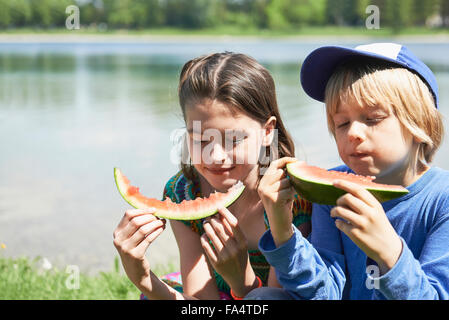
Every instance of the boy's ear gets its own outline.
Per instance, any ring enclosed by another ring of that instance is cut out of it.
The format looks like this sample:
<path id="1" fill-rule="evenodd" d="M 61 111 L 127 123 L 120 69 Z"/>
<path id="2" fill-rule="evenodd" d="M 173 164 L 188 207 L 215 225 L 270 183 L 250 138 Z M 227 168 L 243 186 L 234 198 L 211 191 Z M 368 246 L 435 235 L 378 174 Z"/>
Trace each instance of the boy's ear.
<path id="1" fill-rule="evenodd" d="M 277 132 L 276 128 L 276 124 L 277 120 L 275 116 L 271 116 L 264 125 L 263 128 L 263 137 L 262 146 L 269 146 L 273 143 L 274 136 Z"/>

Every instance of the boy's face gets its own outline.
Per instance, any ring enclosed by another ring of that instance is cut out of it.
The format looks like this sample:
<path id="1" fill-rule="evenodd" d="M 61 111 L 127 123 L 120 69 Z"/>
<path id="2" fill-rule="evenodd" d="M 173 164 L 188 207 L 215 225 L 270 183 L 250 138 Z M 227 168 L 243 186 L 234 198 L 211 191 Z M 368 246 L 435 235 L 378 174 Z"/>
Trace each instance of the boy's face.
<path id="1" fill-rule="evenodd" d="M 379 181 L 391 181 L 390 177 L 394 177 L 405 173 L 411 165 L 413 152 L 412 152 L 414 141 L 413 136 L 404 129 L 399 121 L 392 111 L 390 107 L 385 106 L 367 107 L 361 106 L 354 101 L 349 100 L 347 101 L 341 101 L 336 112 L 332 117 L 335 127 L 335 137 L 339 154 L 345 164 L 349 166 L 355 173 L 370 176 L 376 176 Z"/>

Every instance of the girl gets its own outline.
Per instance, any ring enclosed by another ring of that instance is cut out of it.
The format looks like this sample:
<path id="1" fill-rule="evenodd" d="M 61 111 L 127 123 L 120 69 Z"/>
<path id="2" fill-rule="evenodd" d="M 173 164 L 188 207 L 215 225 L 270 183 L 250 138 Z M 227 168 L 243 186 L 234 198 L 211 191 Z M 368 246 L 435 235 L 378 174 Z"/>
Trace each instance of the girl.
<path id="1" fill-rule="evenodd" d="M 186 63 L 181 72 L 178 92 L 180 104 L 188 133 L 187 142 L 190 158 L 187 163 L 182 163 L 182 170 L 172 177 L 165 186 L 163 198 L 168 197 L 175 202 L 208 196 L 216 190 L 224 192 L 240 180 L 247 186 L 241 197 L 227 209 L 220 208 L 219 215 L 200 221 L 170 221 L 180 251 L 181 278 L 178 282 L 162 281 L 154 275 L 145 256 L 146 248 L 164 231 L 165 221 L 155 218 L 153 209 L 127 211 L 114 232 L 114 244 L 118 251 L 127 275 L 148 299 L 223 299 L 230 298 L 239 299 L 256 287 L 278 285 L 272 269 L 257 248 L 258 239 L 268 227 L 264 207 L 257 191 L 260 175 L 273 159 L 283 158 L 287 161 L 293 161 L 294 145 L 282 122 L 277 105 L 274 82 L 268 71 L 253 59 L 245 55 L 225 52 L 199 57 Z M 285 204 L 289 211 L 289 223 L 293 223 L 306 237 L 309 233 L 311 205 L 290 192 L 290 198 Z"/>
<path id="2" fill-rule="evenodd" d="M 246 298 L 320 299 L 449 299 L 449 172 L 429 165 L 443 137 L 442 119 L 438 109 L 438 91 L 435 78 L 430 69 L 406 48 L 397 44 L 371 44 L 353 49 L 340 47 L 322 47 L 311 53 L 302 66 L 301 77 L 303 88 L 313 98 L 325 102 L 329 129 L 335 138 L 339 154 L 345 165 L 335 168 L 336 170 L 377 177 L 379 183 L 405 185 L 409 191 L 407 195 L 381 204 L 367 191 L 349 182 L 335 181 L 333 185 L 348 192 L 337 200 L 336 206 L 313 205 L 311 243 L 287 223 L 283 229 L 267 231 L 260 241 L 260 247 L 270 264 L 274 266 L 280 283 L 285 289 L 255 290 Z M 262 193 L 262 200 L 280 209 L 267 211 L 270 224 L 276 224 L 285 210 Z M 277 181 L 271 176 L 264 176 L 260 185 L 269 185 Z"/>

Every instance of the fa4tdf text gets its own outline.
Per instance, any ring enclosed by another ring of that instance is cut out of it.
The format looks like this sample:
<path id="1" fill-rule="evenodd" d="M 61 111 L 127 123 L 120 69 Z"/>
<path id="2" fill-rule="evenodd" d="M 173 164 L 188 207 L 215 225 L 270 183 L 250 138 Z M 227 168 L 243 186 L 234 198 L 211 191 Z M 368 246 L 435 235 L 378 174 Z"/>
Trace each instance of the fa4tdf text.
<path id="1" fill-rule="evenodd" d="M 189 304 L 181 308 L 181 315 L 196 315 L 207 316 L 211 318 L 215 315 L 221 314 L 222 315 L 265 315 L 269 310 L 268 305 L 248 304 L 229 304 L 217 306 L 198 306 Z"/>

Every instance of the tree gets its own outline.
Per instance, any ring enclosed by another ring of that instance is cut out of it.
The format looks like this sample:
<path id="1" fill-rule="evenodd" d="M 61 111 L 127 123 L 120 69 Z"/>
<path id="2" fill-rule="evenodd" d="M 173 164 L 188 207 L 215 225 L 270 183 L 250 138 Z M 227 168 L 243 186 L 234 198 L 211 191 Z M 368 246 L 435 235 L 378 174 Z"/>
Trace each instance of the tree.
<path id="1" fill-rule="evenodd" d="M 425 25 L 428 18 L 434 14 L 438 12 L 438 0 L 414 0 L 412 9 L 413 13 L 413 24 L 416 25 L 421 25 L 421 26 Z"/>
<path id="2" fill-rule="evenodd" d="M 283 0 L 272 0 L 269 4 L 266 9 L 266 13 L 268 22 L 268 27 L 271 29 L 283 29 L 288 27 L 288 22 L 283 12 Z"/>
<path id="3" fill-rule="evenodd" d="M 11 20 L 10 7 L 8 3 L 8 0 L 0 0 L 0 9 L 1 7 L 0 14 L 0 28 L 4 28 L 8 27 L 11 23 Z"/>
<path id="4" fill-rule="evenodd" d="M 14 1 L 9 1 L 10 8 L 11 22 L 14 27 L 22 27 L 26 26 L 30 24 L 32 20 L 32 9 L 29 0 L 16 0 Z M 3 8 L 5 7 L 1 4 L 0 6 Z"/>
<path id="5" fill-rule="evenodd" d="M 443 27 L 449 27 L 449 1 L 447 0 L 440 0 L 440 5 L 439 3 L 440 9 L 440 14 L 442 18 L 443 22 Z"/>
<path id="6" fill-rule="evenodd" d="M 324 24 L 325 20 L 325 16 L 326 0 L 272 0 L 270 4 L 267 8 L 267 13 L 269 24 L 269 26 L 276 28 L 297 27 L 313 24 Z"/>
<path id="7" fill-rule="evenodd" d="M 325 16 L 326 0 L 286 0 L 284 3 L 284 8 L 283 13 L 290 25 L 297 27 L 305 25 L 311 25 L 323 24 L 325 20 Z"/>
<path id="8" fill-rule="evenodd" d="M 358 10 L 358 0 L 327 0 L 325 11 L 326 13 L 326 20 L 331 23 L 339 25 L 354 25 L 359 23 L 360 18 Z"/>
<path id="9" fill-rule="evenodd" d="M 401 29 L 412 25 L 413 19 L 413 0 L 386 0 L 385 13 L 386 20 L 388 25 L 392 27 L 395 33 L 399 33 Z"/>
<path id="10" fill-rule="evenodd" d="M 165 20 L 167 25 L 171 26 L 189 28 L 199 28 L 207 26 L 211 20 L 207 15 L 211 11 L 209 9 L 210 5 L 210 1 L 206 0 L 165 0 L 165 4 L 164 8 L 165 14 Z"/>

